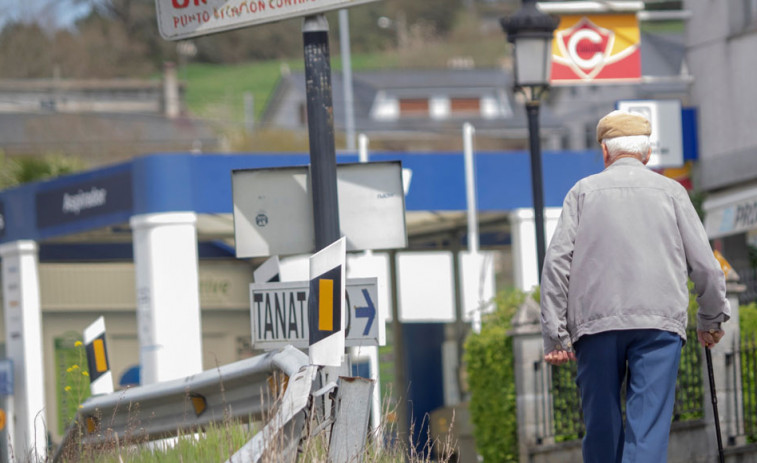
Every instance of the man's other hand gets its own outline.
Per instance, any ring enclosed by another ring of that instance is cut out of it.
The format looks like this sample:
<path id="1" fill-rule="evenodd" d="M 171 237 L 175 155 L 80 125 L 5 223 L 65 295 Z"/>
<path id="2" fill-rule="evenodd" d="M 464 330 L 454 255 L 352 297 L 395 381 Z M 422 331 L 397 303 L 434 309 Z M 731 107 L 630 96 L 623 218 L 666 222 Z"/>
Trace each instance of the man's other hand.
<path id="1" fill-rule="evenodd" d="M 697 333 L 699 342 L 703 347 L 707 348 L 711 348 L 718 343 L 725 333 L 723 330 L 718 330 L 704 331 L 698 330 Z"/>
<path id="2" fill-rule="evenodd" d="M 558 350 L 554 350 L 544 356 L 544 360 L 548 363 L 554 365 L 561 365 L 570 361 L 575 361 L 576 359 L 575 355 L 572 351 Z"/>

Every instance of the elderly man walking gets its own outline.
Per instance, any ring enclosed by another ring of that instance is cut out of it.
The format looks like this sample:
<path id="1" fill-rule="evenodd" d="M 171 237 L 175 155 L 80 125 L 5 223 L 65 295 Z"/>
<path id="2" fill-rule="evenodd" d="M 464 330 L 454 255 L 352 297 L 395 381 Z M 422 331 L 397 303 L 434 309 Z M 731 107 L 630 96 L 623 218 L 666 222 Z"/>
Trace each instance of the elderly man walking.
<path id="1" fill-rule="evenodd" d="M 729 319 L 730 309 L 726 299 L 724 275 L 710 248 L 704 229 L 684 188 L 676 182 L 644 168 L 651 154 L 649 121 L 640 115 L 614 110 L 600 120 L 597 129 L 597 138 L 602 148 L 605 171 L 580 180 L 567 194 L 557 228 L 547 251 L 542 275 L 541 310 L 545 361 L 558 365 L 574 359 L 578 362 L 577 382 L 582 400 L 586 431 L 583 443 L 584 463 L 654 463 L 666 461 L 670 427 L 681 348 L 686 339 L 688 295 L 687 279 L 694 281 L 699 307 L 697 328 L 699 343 L 708 348 L 714 346 L 724 334 L 720 325 Z M 621 388 L 626 375 L 626 418 L 624 424 L 621 409 Z"/>

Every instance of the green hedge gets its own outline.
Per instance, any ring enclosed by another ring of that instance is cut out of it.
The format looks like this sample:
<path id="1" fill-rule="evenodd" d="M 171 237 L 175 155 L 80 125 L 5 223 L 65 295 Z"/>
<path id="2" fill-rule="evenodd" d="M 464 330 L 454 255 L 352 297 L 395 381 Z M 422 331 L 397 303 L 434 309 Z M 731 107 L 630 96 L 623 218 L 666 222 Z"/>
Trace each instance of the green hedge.
<path id="1" fill-rule="evenodd" d="M 747 305 L 741 305 L 739 308 L 739 325 L 742 337 L 751 336 L 757 333 L 757 302 L 753 302 Z M 728 323 L 726 323 L 724 328 L 728 329 Z"/>
<path id="2" fill-rule="evenodd" d="M 739 319 L 741 335 L 741 377 L 743 390 L 742 391 L 745 408 L 744 412 L 745 430 L 748 443 L 757 443 L 757 405 L 757 386 L 757 373 L 754 368 L 755 361 L 757 352 L 755 342 L 757 335 L 757 303 L 753 302 L 747 305 L 741 305 L 739 309 Z M 727 323 L 724 328 L 727 330 L 729 324 Z"/>
<path id="3" fill-rule="evenodd" d="M 477 450 L 486 463 L 495 462 L 518 462 L 516 396 L 513 363 L 512 340 L 507 334 L 510 329 L 510 322 L 518 307 L 524 302 L 527 295 L 520 290 L 512 289 L 500 293 L 496 299 L 496 308 L 494 312 L 485 316 L 480 334 L 473 333 L 466 339 L 464 358 L 466 364 L 467 380 L 471 396 L 469 408 L 473 425 Z M 744 337 L 757 333 L 757 302 L 740 307 L 740 329 Z M 697 306 L 695 294 L 691 294 L 689 306 L 689 327 L 695 327 Z M 690 339 L 692 347 L 699 348 L 696 339 Z M 538 301 L 539 295 L 537 291 L 532 297 Z M 741 372 L 746 376 L 755 372 Z"/>
<path id="4" fill-rule="evenodd" d="M 507 334 L 510 328 L 510 322 L 518 307 L 525 301 L 526 294 L 514 289 L 500 293 L 496 299 L 496 308 L 494 312 L 485 316 L 480 334 L 472 333 L 466 340 L 464 358 L 466 366 L 468 384 L 471 394 L 469 407 L 477 450 L 486 463 L 518 462 L 518 456 L 516 394 L 514 376 L 512 341 Z"/>

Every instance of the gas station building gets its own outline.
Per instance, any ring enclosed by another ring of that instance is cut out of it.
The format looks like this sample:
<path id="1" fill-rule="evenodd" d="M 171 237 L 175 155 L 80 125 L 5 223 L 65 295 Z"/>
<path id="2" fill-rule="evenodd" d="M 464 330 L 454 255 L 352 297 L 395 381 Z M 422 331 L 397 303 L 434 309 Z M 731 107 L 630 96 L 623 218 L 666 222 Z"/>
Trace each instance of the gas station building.
<path id="1" fill-rule="evenodd" d="M 13 361 L 14 393 L 7 398 L 9 428 L 17 448 L 46 442 L 45 431 L 56 441 L 66 428 L 61 408 L 79 405 L 76 397 L 67 397 L 72 365 L 87 361 L 75 344 L 84 328 L 101 315 L 106 319 L 108 356 L 116 387 L 159 382 L 186 376 L 252 355 L 249 290 L 254 268 L 264 260 L 235 258 L 231 170 L 308 165 L 308 154 L 177 154 L 150 154 L 127 162 L 0 191 L 0 247 L 3 311 L 0 354 Z M 497 255 L 498 288 L 514 286 L 527 290 L 537 284 L 534 233 L 528 152 L 488 152 L 475 155 L 481 249 Z M 463 153 L 385 153 L 371 153 L 371 161 L 398 161 L 413 174 L 405 199 L 408 249 L 383 253 L 393 258 L 414 253 L 445 252 L 448 256 L 466 250 L 466 203 Z M 441 354 L 448 318 L 434 316 L 434 306 L 419 317 L 399 298 L 406 373 L 412 416 L 419 417 L 445 404 Z M 547 233 L 552 234 L 564 195 L 578 179 L 603 170 L 601 156 L 597 151 L 547 152 L 543 156 Z M 425 281 L 433 292 L 448 282 L 435 280 L 431 271 Z M 338 155 L 338 163 L 357 162 L 357 155 Z M 413 285 L 423 286 L 424 279 L 415 278 Z"/>

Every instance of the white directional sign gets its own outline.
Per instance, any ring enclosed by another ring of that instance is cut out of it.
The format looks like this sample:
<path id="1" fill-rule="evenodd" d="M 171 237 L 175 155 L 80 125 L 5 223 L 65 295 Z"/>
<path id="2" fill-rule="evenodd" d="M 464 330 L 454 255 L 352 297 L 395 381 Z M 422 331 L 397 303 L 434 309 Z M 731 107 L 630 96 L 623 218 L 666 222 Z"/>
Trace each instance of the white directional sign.
<path id="1" fill-rule="evenodd" d="M 332 10 L 346 8 L 375 1 L 377 0 L 156 0 L 159 30 L 162 37 L 168 40 L 178 40 L 238 28 L 283 20 L 295 17 L 312 15 Z"/>
<path id="2" fill-rule="evenodd" d="M 309 281 L 295 282 L 267 283 L 254 283 L 250 285 L 250 292 L 253 345 L 257 348 L 272 349 L 290 345 L 300 348 L 308 348 L 308 313 Z M 379 346 L 379 325 L 385 319 L 379 316 L 377 278 L 347 279 L 346 288 L 345 312 L 346 328 L 346 346 Z"/>

